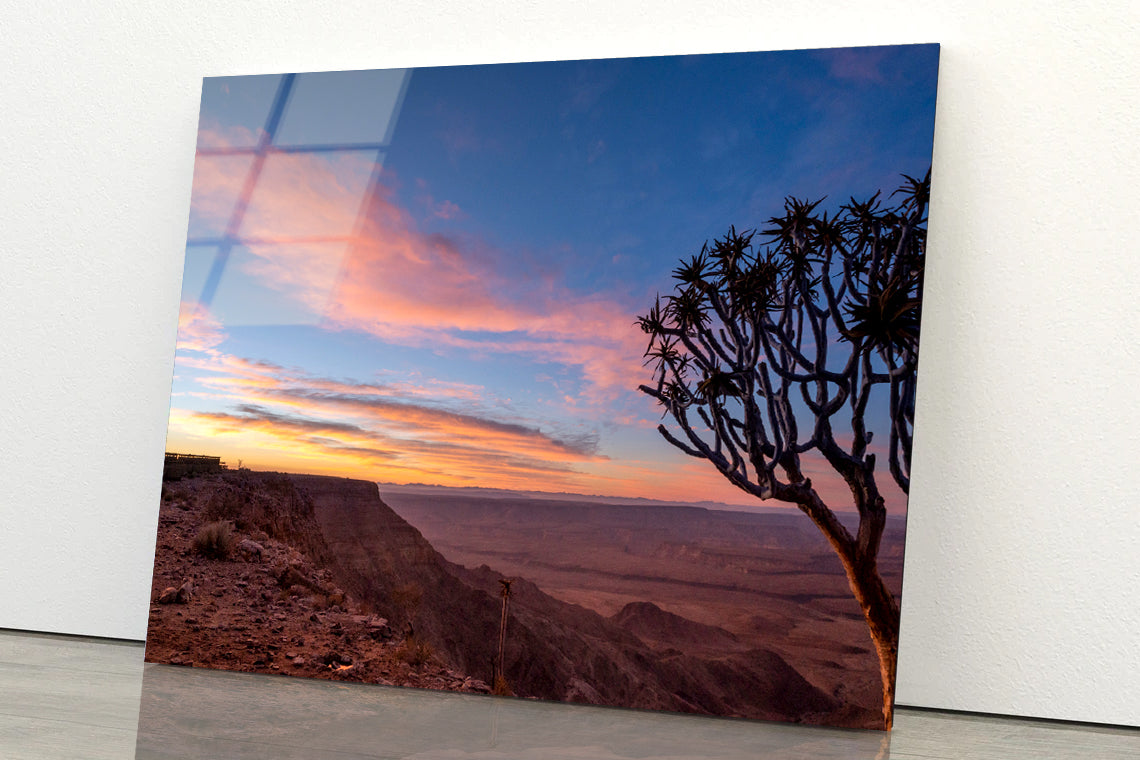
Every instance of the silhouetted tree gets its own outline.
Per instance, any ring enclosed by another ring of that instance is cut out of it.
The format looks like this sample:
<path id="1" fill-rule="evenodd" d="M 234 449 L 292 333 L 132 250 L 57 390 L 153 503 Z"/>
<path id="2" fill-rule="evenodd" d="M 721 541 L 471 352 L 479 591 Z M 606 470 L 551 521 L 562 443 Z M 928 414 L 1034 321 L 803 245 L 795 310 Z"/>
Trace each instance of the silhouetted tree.
<path id="1" fill-rule="evenodd" d="M 686 454 L 709 461 L 730 482 L 761 500 L 774 499 L 797 505 L 817 526 L 840 559 L 854 596 L 862 609 L 881 664 L 884 726 L 891 727 L 899 619 L 898 603 L 881 578 L 876 559 L 888 515 L 876 481 L 876 455 L 867 450 L 873 435 L 866 418 L 873 393 L 884 394 L 890 414 L 881 424 L 887 428 L 888 473 L 908 493 L 930 172 L 922 180 L 910 178 L 888 199 L 851 200 L 833 216 L 816 212 L 822 201 L 785 200 L 783 216 L 771 218 L 761 232 L 733 229 L 674 270 L 675 289 L 659 299 L 638 324 L 651 337 L 645 355 L 655 380 L 639 388 L 662 406 L 675 427 L 658 426 L 661 436 Z M 821 456 L 848 485 L 860 520 L 853 536 L 802 471 L 804 455 Z"/>

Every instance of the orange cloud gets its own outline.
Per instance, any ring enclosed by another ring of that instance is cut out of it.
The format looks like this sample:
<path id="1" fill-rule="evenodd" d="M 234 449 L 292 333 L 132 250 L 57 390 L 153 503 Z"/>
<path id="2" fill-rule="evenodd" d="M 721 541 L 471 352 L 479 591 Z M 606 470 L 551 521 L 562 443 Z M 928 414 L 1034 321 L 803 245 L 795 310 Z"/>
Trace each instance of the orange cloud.
<path id="1" fill-rule="evenodd" d="M 307 471 L 358 473 L 371 479 L 395 479 L 406 482 L 426 479 L 443 484 L 482 483 L 505 487 L 517 487 L 540 480 L 546 483 L 557 483 L 575 473 L 570 464 L 557 460 L 545 461 L 481 445 L 476 441 L 466 443 L 443 440 L 414 440 L 394 437 L 355 424 L 319 419 L 297 414 L 275 412 L 256 405 L 241 405 L 232 412 L 197 412 L 172 414 L 171 425 L 173 436 L 217 440 L 218 436 L 242 438 L 247 442 L 245 458 L 252 463 L 258 456 L 274 467 L 280 454 L 286 460 L 315 463 L 318 467 L 306 466 Z M 229 448 L 242 451 L 231 443 Z"/>
<path id="2" fill-rule="evenodd" d="M 212 391 L 211 399 L 236 402 L 227 412 L 193 412 L 172 408 L 170 435 L 204 441 L 220 436 L 246 440 L 246 460 L 256 449 L 276 460 L 281 457 L 317 462 L 326 470 L 335 462 L 346 471 L 369 473 L 364 477 L 412 480 L 428 478 L 434 482 L 487 481 L 507 487 L 521 487 L 531 478 L 572 475 L 576 464 L 606 461 L 597 451 L 597 436 L 556 434 L 527 421 L 480 413 L 478 386 L 433 381 L 420 385 L 407 381 L 388 383 L 358 383 L 311 376 L 302 371 L 237 357 L 197 343 L 177 358 L 178 369 L 198 371 L 197 384 Z"/>
<path id="3" fill-rule="evenodd" d="M 243 458 L 249 466 L 362 477 L 403 483 L 414 482 L 589 493 L 689 502 L 713 501 L 757 507 L 786 507 L 780 502 L 760 502 L 732 486 L 706 462 L 680 457 L 653 432 L 640 455 L 613 460 L 597 452 L 598 438 L 591 436 L 558 435 L 522 420 L 498 419 L 478 412 L 478 388 L 441 384 L 441 396 L 407 381 L 388 383 L 358 383 L 311 376 L 270 363 L 247 360 L 210 348 L 202 355 L 178 357 L 179 367 L 206 372 L 197 382 L 216 391 L 213 397 L 236 402 L 225 412 L 197 412 L 172 408 L 170 428 L 171 446 L 203 447 L 232 459 Z M 851 496 L 845 485 L 821 459 L 804 457 L 804 468 L 825 500 L 837 509 L 851 509 Z M 888 484 L 880 482 L 894 514 L 905 508 Z"/>

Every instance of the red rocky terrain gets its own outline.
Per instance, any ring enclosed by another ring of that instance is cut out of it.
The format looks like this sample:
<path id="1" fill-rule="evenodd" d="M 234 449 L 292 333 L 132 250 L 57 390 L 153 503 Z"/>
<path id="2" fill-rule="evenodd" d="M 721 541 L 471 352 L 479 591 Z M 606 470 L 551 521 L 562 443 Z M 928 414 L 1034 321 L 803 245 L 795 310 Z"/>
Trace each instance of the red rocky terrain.
<path id="1" fill-rule="evenodd" d="M 244 472 L 234 475 L 203 477 L 164 484 L 160 514 L 146 653 L 147 662 L 470 692 L 489 692 L 488 684 L 446 667 L 432 654 L 430 644 L 409 635 L 407 620 L 402 628 L 339 587 L 328 564 L 328 555 L 311 516 L 312 507 L 286 477 Z M 206 524 L 228 519 L 232 526 L 232 549 L 226 558 L 207 558 L 194 551 L 194 539 Z"/>
<path id="2" fill-rule="evenodd" d="M 338 478 L 238 471 L 167 483 L 161 507 L 147 661 L 465 691 L 488 691 L 497 655 L 503 574 L 486 565 L 470 568 L 447 561 L 415 528 L 384 504 L 374 483 Z M 740 641 L 733 633 L 645 605 L 635 605 L 612 617 L 551 596 L 525 578 L 514 575 L 504 651 L 504 674 L 510 693 L 522 697 L 788 721 L 868 725 L 874 716 L 816 687 L 776 651 Z M 228 520 L 235 537 L 234 548 L 226 559 L 211 559 L 195 551 L 194 542 L 204 526 Z"/>

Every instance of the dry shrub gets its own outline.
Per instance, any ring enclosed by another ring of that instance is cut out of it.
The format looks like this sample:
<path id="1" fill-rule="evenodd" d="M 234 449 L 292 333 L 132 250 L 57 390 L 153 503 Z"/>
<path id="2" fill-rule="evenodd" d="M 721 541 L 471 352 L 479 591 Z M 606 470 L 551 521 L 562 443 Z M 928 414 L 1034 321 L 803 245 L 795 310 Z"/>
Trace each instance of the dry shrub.
<path id="1" fill-rule="evenodd" d="M 497 675 L 494 680 L 494 684 L 490 693 L 497 696 L 514 696 L 513 692 L 510 688 L 506 680 L 502 675 Z"/>
<path id="2" fill-rule="evenodd" d="M 229 522 L 220 521 L 210 523 L 201 528 L 193 541 L 192 546 L 194 552 L 207 558 L 214 559 L 225 559 L 229 557 L 237 542 Z"/>
<path id="3" fill-rule="evenodd" d="M 420 640 L 413 635 L 407 637 L 396 653 L 398 659 L 415 667 L 419 667 L 430 661 L 433 656 L 433 650 L 429 642 Z"/>

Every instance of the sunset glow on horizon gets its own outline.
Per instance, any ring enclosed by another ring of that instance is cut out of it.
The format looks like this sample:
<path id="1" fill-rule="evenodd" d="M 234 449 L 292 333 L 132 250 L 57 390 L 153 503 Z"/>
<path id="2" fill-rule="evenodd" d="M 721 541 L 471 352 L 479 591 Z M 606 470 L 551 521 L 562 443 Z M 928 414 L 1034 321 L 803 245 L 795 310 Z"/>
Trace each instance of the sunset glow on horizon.
<path id="1" fill-rule="evenodd" d="M 774 507 L 730 486 L 709 463 L 683 455 L 659 436 L 660 409 L 636 388 L 651 377 L 642 357 L 647 341 L 634 322 L 668 288 L 677 262 L 729 228 L 761 228 L 789 195 L 840 202 L 897 188 L 900 173 L 922 174 L 930 164 L 937 54 L 933 46 L 900 47 L 481 66 L 209 79 L 205 81 L 192 197 L 167 450 L 220 456 L 231 466 L 341 476 L 393 483 L 464 486 Z M 845 510 L 851 495 L 825 464 L 812 460 L 804 468 L 828 503 Z M 905 499 L 884 471 L 878 480 L 893 514 L 905 512 Z"/>

